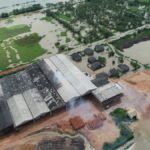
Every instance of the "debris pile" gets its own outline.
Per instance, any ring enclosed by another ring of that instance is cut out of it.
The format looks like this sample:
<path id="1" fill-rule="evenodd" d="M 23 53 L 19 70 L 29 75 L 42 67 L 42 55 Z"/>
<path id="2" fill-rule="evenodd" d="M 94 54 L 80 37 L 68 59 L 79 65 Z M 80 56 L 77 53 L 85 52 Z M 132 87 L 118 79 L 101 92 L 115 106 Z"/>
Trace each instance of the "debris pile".
<path id="1" fill-rule="evenodd" d="M 103 113 L 101 113 L 97 115 L 94 115 L 94 119 L 93 119 L 89 121 L 88 121 L 86 125 L 89 130 L 94 130 L 102 126 L 103 125 L 103 121 L 107 119 L 106 118 Z"/>
<path id="2" fill-rule="evenodd" d="M 72 125 L 72 126 L 74 130 L 78 130 L 84 127 L 85 125 L 84 121 L 80 118 L 82 117 L 76 116 L 74 117 L 69 120 L 71 125 Z"/>
<path id="3" fill-rule="evenodd" d="M 85 150 L 84 141 L 83 139 L 79 137 L 73 138 L 66 137 L 62 138 L 59 138 L 58 136 L 58 138 L 50 140 L 46 139 L 48 140 L 45 140 L 41 141 L 38 145 L 37 150 Z"/>

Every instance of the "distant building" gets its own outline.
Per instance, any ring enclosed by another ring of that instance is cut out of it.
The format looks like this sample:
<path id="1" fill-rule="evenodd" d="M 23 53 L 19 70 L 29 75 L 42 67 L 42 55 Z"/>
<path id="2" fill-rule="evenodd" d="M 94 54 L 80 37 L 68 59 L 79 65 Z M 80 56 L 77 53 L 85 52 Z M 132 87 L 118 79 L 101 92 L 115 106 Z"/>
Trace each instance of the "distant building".
<path id="1" fill-rule="evenodd" d="M 72 59 L 73 60 L 77 62 L 82 61 L 82 55 L 81 57 L 80 53 L 74 53 L 71 55 Z"/>
<path id="2" fill-rule="evenodd" d="M 95 71 L 103 67 L 104 67 L 104 65 L 97 61 L 87 66 L 93 71 Z"/>
<path id="3" fill-rule="evenodd" d="M 99 87 L 102 83 L 102 81 L 108 78 L 105 73 L 96 75 L 97 80 L 96 83 L 92 82 L 90 78 L 88 77 L 73 64 L 66 56 L 62 54 L 58 54 L 49 58 L 41 60 L 36 63 L 29 66 L 24 70 L 14 74 L 5 77 L 0 79 L 0 134 L 2 134 L 6 131 L 12 127 L 17 128 L 24 124 L 37 119 L 47 114 L 52 113 L 60 109 L 68 106 L 72 100 L 80 101 L 80 97 L 93 93 L 93 94 L 104 106 L 108 105 L 110 101 L 115 100 L 121 95 L 118 85 L 114 84 L 109 84 Z M 98 62 L 96 62 L 91 64 L 94 69 L 93 70 L 100 68 L 102 65 Z"/>
<path id="4" fill-rule="evenodd" d="M 9 108 L 7 102 L 7 101 L 2 98 L 0 98 L 0 135 L 3 135 L 8 132 L 8 131 L 13 129 L 13 123 L 10 112 L 9 113 Z"/>
<path id="5" fill-rule="evenodd" d="M 45 59 L 39 62 L 39 66 L 40 65 L 42 70 L 48 79 L 53 85 L 59 94 L 65 102 L 66 103 L 70 102 L 70 101 L 78 98 L 84 95 L 89 94 L 92 90 L 96 89 L 96 86 L 90 81 L 88 77 L 75 66 L 65 55 L 59 54 L 60 55 L 53 56 L 47 59 Z"/>
<path id="6" fill-rule="evenodd" d="M 94 52 L 101 53 L 99 52 L 104 52 L 104 46 L 100 45 L 96 45 L 94 49 L 96 51 Z"/>
<path id="7" fill-rule="evenodd" d="M 138 119 L 137 111 L 135 109 L 131 108 L 130 107 L 127 111 L 128 115 L 130 119 Z"/>
<path id="8" fill-rule="evenodd" d="M 120 100 L 120 99 L 122 95 L 121 87 L 117 84 L 111 83 L 105 85 L 101 87 L 100 87 L 93 91 L 92 92 L 93 94 L 98 100 L 105 108 L 109 107 L 109 106 L 112 102 Z"/>
<path id="9" fill-rule="evenodd" d="M 111 77 L 118 77 L 119 75 L 119 70 L 115 68 L 111 69 L 110 68 L 109 75 Z"/>
<path id="10" fill-rule="evenodd" d="M 118 67 L 122 73 L 127 73 L 129 71 L 129 67 L 125 64 L 119 64 Z"/>
<path id="11" fill-rule="evenodd" d="M 88 58 L 88 63 L 92 64 L 93 63 L 97 62 L 98 60 L 93 56 L 92 56 Z"/>
<path id="12" fill-rule="evenodd" d="M 97 74 L 94 80 L 92 80 L 93 84 L 94 84 L 98 87 L 105 85 L 109 83 L 108 78 L 108 74 L 104 72 Z"/>
<path id="13" fill-rule="evenodd" d="M 91 56 L 95 53 L 94 52 L 91 48 L 86 48 L 84 51 L 85 55 L 90 56 Z"/>

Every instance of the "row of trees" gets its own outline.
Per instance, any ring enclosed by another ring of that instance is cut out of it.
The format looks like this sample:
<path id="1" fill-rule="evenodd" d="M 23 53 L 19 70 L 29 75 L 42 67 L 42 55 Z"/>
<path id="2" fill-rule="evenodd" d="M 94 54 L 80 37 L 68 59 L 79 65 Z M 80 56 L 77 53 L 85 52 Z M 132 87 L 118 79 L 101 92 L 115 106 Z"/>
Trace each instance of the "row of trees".
<path id="1" fill-rule="evenodd" d="M 42 9 L 42 6 L 39 4 L 35 4 L 31 6 L 26 8 L 17 9 L 13 10 L 13 15 L 16 15 L 30 12 L 36 11 Z"/>
<path id="2" fill-rule="evenodd" d="M 89 24 L 93 26 L 98 30 L 101 24 L 104 28 L 105 27 L 108 29 L 112 29 L 118 31 L 124 31 L 130 29 L 128 28 L 133 28 L 137 27 L 141 25 L 143 20 L 145 20 L 144 17 L 144 11 L 140 10 L 139 12 L 138 7 L 141 5 L 139 4 L 133 9 L 131 4 L 129 0 L 125 1 L 121 0 L 114 1 L 114 0 L 105 0 L 86 0 L 85 3 L 80 3 L 76 8 L 72 9 L 72 11 L 74 15 L 78 20 L 85 21 Z M 136 13 L 135 11 L 136 9 Z"/>
<path id="3" fill-rule="evenodd" d="M 59 17 L 59 13 L 55 13 L 49 10 L 46 11 L 46 16 L 51 17 L 55 19 L 66 28 L 71 32 L 74 34 L 80 35 L 80 31 L 75 29 L 71 24 L 64 20 L 60 18 Z"/>
<path id="4" fill-rule="evenodd" d="M 35 11 L 39 10 L 43 8 L 40 4 L 35 4 L 26 8 L 16 9 L 15 9 L 11 12 L 9 13 L 5 12 L 7 13 L 2 13 L 0 16 L 0 18 L 6 18 L 10 16 L 11 15 L 17 15 L 26 13 Z"/>

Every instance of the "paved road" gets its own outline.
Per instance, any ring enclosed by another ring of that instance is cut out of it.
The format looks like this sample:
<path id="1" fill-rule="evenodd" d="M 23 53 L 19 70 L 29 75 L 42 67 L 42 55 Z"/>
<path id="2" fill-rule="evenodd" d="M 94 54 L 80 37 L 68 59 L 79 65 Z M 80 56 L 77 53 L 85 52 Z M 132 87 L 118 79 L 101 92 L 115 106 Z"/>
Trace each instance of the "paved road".
<path id="1" fill-rule="evenodd" d="M 129 30 L 125 32 L 119 33 L 121 32 L 114 33 L 116 34 L 112 36 L 107 39 L 100 40 L 92 43 L 90 44 L 88 44 L 88 47 L 90 45 L 90 47 L 93 47 L 97 44 L 108 43 L 119 39 L 128 35 L 132 35 L 132 34 L 137 32 L 139 30 L 145 29 L 145 28 L 149 29 L 150 28 L 150 24 L 145 24 L 147 25 L 144 25 L 135 29 Z M 65 52 L 67 54 L 73 54 L 71 53 L 76 52 L 84 50 L 86 47 L 87 49 L 87 45 L 85 45 L 81 44 L 82 45 L 79 45 L 72 50 L 73 51 Z"/>

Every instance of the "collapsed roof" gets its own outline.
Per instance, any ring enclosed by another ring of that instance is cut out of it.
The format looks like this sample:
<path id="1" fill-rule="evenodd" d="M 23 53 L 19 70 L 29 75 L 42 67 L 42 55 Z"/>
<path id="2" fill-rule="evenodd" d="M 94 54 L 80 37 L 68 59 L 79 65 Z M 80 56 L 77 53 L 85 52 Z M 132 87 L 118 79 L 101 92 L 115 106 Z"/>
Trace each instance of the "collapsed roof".
<path id="1" fill-rule="evenodd" d="M 93 95 L 102 103 L 105 101 L 106 101 L 112 98 L 121 94 L 122 94 L 121 87 L 117 84 L 113 83 L 109 83 L 109 84 L 103 86 L 96 89 L 97 90 L 92 91 Z"/>
<path id="2" fill-rule="evenodd" d="M 14 125 L 13 124 L 13 123 L 10 112 L 9 111 L 8 105 L 6 101 L 1 99 L 0 97 L 0 132 Z"/>
<path id="3" fill-rule="evenodd" d="M 94 89 L 96 89 L 96 86 L 89 80 L 87 76 L 86 76 L 65 56 L 61 54 L 55 56 L 53 56 L 48 59 L 46 59 L 39 63 L 40 66 L 42 66 L 41 68 L 43 71 L 47 76 L 47 77 L 57 90 L 57 91 L 63 99 L 65 102 L 69 102 L 72 99 L 77 98 L 84 95 L 88 93 Z"/>

